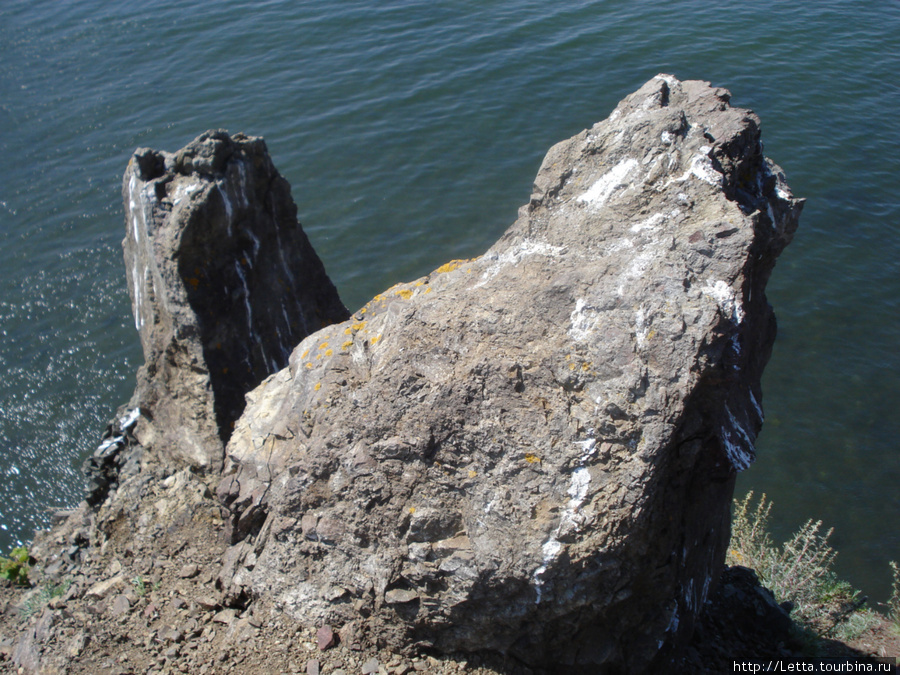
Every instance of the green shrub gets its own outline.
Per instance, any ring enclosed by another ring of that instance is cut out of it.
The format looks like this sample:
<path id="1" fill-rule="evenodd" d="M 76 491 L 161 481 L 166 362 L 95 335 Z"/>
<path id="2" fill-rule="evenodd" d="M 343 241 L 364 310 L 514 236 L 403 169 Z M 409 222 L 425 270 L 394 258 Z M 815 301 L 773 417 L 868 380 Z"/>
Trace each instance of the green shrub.
<path id="1" fill-rule="evenodd" d="M 892 588 L 892 592 L 888 602 L 888 616 L 898 629 L 900 629 L 900 566 L 894 561 L 889 562 L 893 575 Z"/>
<path id="2" fill-rule="evenodd" d="M 25 547 L 18 547 L 13 549 L 8 558 L 0 558 L 0 578 L 6 579 L 15 584 L 25 586 L 31 585 L 28 578 L 30 555 Z"/>
<path id="3" fill-rule="evenodd" d="M 754 508 L 752 491 L 742 500 L 735 500 L 732 527 L 732 537 L 727 558 L 728 564 L 738 564 L 754 569 L 763 585 L 773 591 L 779 604 L 788 600 L 794 605 L 793 618 L 802 626 L 811 629 L 820 635 L 831 636 L 840 628 L 845 632 L 853 627 L 858 628 L 870 622 L 855 615 L 867 600 L 848 584 L 838 579 L 831 569 L 837 553 L 828 543 L 833 530 L 822 531 L 822 521 L 808 521 L 780 548 L 773 543 L 768 532 L 769 519 L 772 506 L 764 494 Z"/>

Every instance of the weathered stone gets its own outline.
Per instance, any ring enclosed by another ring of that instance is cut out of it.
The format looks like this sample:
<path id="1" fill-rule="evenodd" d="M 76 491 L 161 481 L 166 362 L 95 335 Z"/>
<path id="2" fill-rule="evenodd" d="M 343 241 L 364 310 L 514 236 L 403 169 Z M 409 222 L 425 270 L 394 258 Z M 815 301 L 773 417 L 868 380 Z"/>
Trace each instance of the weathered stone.
<path id="1" fill-rule="evenodd" d="M 66 655 L 72 658 L 76 658 L 79 657 L 87 645 L 89 638 L 87 634 L 83 631 L 80 631 L 74 635 L 68 644 L 65 651 Z"/>
<path id="2" fill-rule="evenodd" d="M 388 604 L 400 604 L 412 602 L 418 599 L 419 595 L 416 591 L 405 589 L 393 589 L 385 592 L 385 602 Z"/>
<path id="3" fill-rule="evenodd" d="M 110 611 L 113 617 L 117 617 L 121 616 L 129 611 L 131 607 L 131 603 L 128 597 L 123 594 L 119 594 L 114 600 Z"/>
<path id="4" fill-rule="evenodd" d="M 327 625 L 320 627 L 317 631 L 316 636 L 317 646 L 320 651 L 324 651 L 334 646 L 335 644 L 335 635 L 331 627 Z"/>
<path id="5" fill-rule="evenodd" d="M 212 621 L 224 624 L 229 625 L 233 622 L 237 614 L 236 610 L 232 608 L 227 608 L 218 612 L 213 616 Z"/>
<path id="6" fill-rule="evenodd" d="M 361 671 L 363 675 L 372 675 L 378 672 L 380 664 L 376 658 L 372 657 L 365 662 L 362 667 Z"/>
<path id="7" fill-rule="evenodd" d="M 306 667 L 306 671 L 307 675 L 319 675 L 320 671 L 320 662 L 316 659 L 311 659 L 307 661 Z"/>
<path id="8" fill-rule="evenodd" d="M 357 651 L 361 650 L 361 643 L 360 626 L 358 621 L 350 621 L 339 629 L 340 643 L 350 650 Z"/>
<path id="9" fill-rule="evenodd" d="M 117 590 L 125 586 L 126 582 L 124 576 L 120 575 L 113 578 L 96 583 L 89 589 L 85 592 L 85 597 L 89 599 L 101 599 L 107 597 L 112 591 Z"/>
<path id="10" fill-rule="evenodd" d="M 244 394 L 267 376 L 285 366 L 291 349 L 304 337 L 324 326 L 349 316 L 296 219 L 296 211 L 287 182 L 274 169 L 263 139 L 239 134 L 232 137 L 222 130 L 206 132 L 174 155 L 143 148 L 136 151 L 125 172 L 123 187 L 127 227 L 124 245 L 129 291 L 145 357 L 129 408 L 140 413 L 133 434 L 142 447 L 152 449 L 158 459 L 210 469 L 221 468 L 224 444 L 244 406 Z"/>
<path id="11" fill-rule="evenodd" d="M 792 196 L 779 168 L 763 157 L 757 116 L 729 105 L 727 91 L 661 74 L 621 102 L 608 119 L 549 150 L 518 220 L 483 257 L 445 264 L 429 276 L 382 292 L 351 319 L 322 329 L 301 342 L 285 367 L 252 391 L 227 447 L 230 463 L 265 485 L 269 522 L 302 524 L 294 533 L 280 525 L 276 538 L 263 526 L 253 545 L 259 557 L 250 576 L 251 588 L 306 624 L 364 622 L 365 634 L 390 647 L 424 643 L 446 651 L 499 650 L 533 664 L 634 672 L 665 666 L 690 636 L 693 622 L 722 566 L 735 475 L 753 461 L 753 444 L 762 422 L 760 378 L 774 339 L 775 321 L 764 290 L 776 258 L 794 234 L 802 202 Z M 326 590 L 337 584 L 356 599 L 330 602 Z M 417 592 L 417 602 L 392 603 L 397 587 Z"/>
<path id="12" fill-rule="evenodd" d="M 203 610 L 208 611 L 216 609 L 220 604 L 218 600 L 212 597 L 208 596 L 201 596 L 195 600 L 198 606 Z"/>
<path id="13" fill-rule="evenodd" d="M 179 570 L 178 575 L 180 578 L 189 579 L 195 577 L 199 572 L 199 568 L 196 564 L 190 563 L 185 565 Z"/>

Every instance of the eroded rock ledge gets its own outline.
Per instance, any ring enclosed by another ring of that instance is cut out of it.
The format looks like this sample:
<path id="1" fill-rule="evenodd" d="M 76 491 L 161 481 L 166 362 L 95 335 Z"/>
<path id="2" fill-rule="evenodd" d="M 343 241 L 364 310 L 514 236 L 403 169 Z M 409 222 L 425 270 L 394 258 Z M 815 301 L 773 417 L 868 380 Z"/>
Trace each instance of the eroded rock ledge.
<path id="1" fill-rule="evenodd" d="M 224 547 L 217 602 L 316 626 L 342 627 L 347 640 L 407 652 L 419 648 L 508 654 L 536 668 L 559 666 L 596 672 L 650 672 L 677 659 L 722 568 L 735 474 L 750 465 L 762 419 L 760 380 L 776 331 L 764 289 L 777 257 L 793 235 L 803 202 L 793 197 L 779 168 L 763 156 L 757 116 L 729 105 L 727 91 L 661 74 L 619 104 L 607 120 L 550 149 L 515 225 L 482 257 L 446 264 L 426 277 L 388 289 L 348 318 L 290 211 L 287 221 L 302 252 L 271 272 L 254 257 L 266 223 L 280 220 L 267 190 L 287 187 L 259 170 L 272 162 L 247 158 L 261 140 L 208 133 L 174 156 L 139 150 L 128 169 L 125 194 L 130 229 L 125 248 L 135 314 L 147 357 L 131 407 L 140 411 L 121 440 L 139 468 L 119 479 L 96 515 L 79 515 L 95 547 L 153 527 L 139 501 L 175 467 L 203 468 L 202 480 L 215 489 L 225 520 L 210 537 Z M 214 380 L 223 367 L 211 356 L 217 343 L 228 344 L 228 371 L 246 364 L 247 376 Z M 277 263 L 287 233 L 278 228 L 265 237 Z M 234 400 L 267 373 L 237 418 Z M 166 537 L 198 530 L 171 515 Z M 277 310 L 285 296 L 293 299 L 282 324 Z M 209 494 L 192 488 L 189 501 L 210 502 Z M 328 325 L 310 334 L 311 315 Z M 168 233 L 161 223 L 181 223 L 181 232 Z M 220 317 L 233 318 L 223 340 Z"/>

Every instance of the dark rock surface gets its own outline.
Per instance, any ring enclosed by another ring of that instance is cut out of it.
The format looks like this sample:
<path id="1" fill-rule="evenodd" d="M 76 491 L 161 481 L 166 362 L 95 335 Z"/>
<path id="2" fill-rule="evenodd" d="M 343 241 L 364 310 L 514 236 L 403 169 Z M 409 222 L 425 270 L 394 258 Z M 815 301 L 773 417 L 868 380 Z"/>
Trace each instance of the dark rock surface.
<path id="1" fill-rule="evenodd" d="M 160 461 L 212 470 L 221 469 L 224 445 L 244 406 L 244 394 L 273 372 L 283 369 L 294 346 L 310 333 L 349 316 L 297 220 L 289 185 L 274 168 L 262 138 L 209 130 L 175 154 L 139 148 L 130 161 L 122 183 L 126 214 L 125 258 L 129 292 L 145 358 L 128 410 L 140 412 L 132 435 Z"/>
<path id="2" fill-rule="evenodd" d="M 691 637 L 694 622 L 722 570 L 735 473 L 750 466 L 762 418 L 760 380 L 776 330 L 764 289 L 776 258 L 794 234 L 802 202 L 792 197 L 779 168 L 763 157 L 757 116 L 729 105 L 727 91 L 661 74 L 623 101 L 607 120 L 552 148 L 539 171 L 530 202 L 501 240 L 479 259 L 448 263 L 427 277 L 386 290 L 349 320 L 324 328 L 300 343 L 285 368 L 253 390 L 227 447 L 228 464 L 217 494 L 233 512 L 229 572 L 220 577 L 231 597 L 250 597 L 307 625 L 353 626 L 368 642 L 401 649 L 427 645 L 442 651 L 491 651 L 510 654 L 533 666 L 557 665 L 594 672 L 639 672 L 669 667 Z"/>

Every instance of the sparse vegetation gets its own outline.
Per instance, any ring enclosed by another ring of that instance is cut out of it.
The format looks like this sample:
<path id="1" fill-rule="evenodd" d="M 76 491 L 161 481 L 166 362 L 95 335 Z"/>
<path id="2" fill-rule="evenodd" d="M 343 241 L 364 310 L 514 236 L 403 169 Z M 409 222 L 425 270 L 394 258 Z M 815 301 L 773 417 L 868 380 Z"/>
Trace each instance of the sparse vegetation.
<path id="1" fill-rule="evenodd" d="M 743 500 L 736 500 L 732 526 L 732 536 L 727 561 L 754 569 L 763 585 L 772 590 L 779 603 L 791 603 L 792 616 L 799 625 L 822 637 L 836 637 L 847 640 L 859 635 L 877 620 L 872 611 L 862 609 L 867 599 L 833 573 L 832 566 L 837 553 L 828 543 L 833 530 L 822 531 L 822 521 L 807 521 L 781 548 L 774 544 L 767 529 L 772 505 L 764 495 L 753 506 L 754 496 L 750 491 Z"/>
<path id="2" fill-rule="evenodd" d="M 36 613 L 46 605 L 53 599 L 65 595 L 71 584 L 71 580 L 65 580 L 57 584 L 47 582 L 39 584 L 36 589 L 25 598 L 20 613 L 23 618 L 27 618 Z"/>
<path id="3" fill-rule="evenodd" d="M 890 561 L 890 565 L 893 575 L 892 588 L 892 592 L 888 602 L 888 616 L 896 628 L 900 631 L 900 566 L 894 561 Z"/>
<path id="4" fill-rule="evenodd" d="M 148 586 L 147 582 L 144 578 L 137 576 L 130 580 L 135 590 L 135 595 L 140 598 L 144 596 L 149 592 L 158 590 L 161 582 L 158 581 L 151 586 Z"/>
<path id="5" fill-rule="evenodd" d="M 138 576 L 132 579 L 131 582 L 135 590 L 135 593 L 139 598 L 144 596 L 148 591 L 148 589 L 145 581 L 142 577 Z"/>

